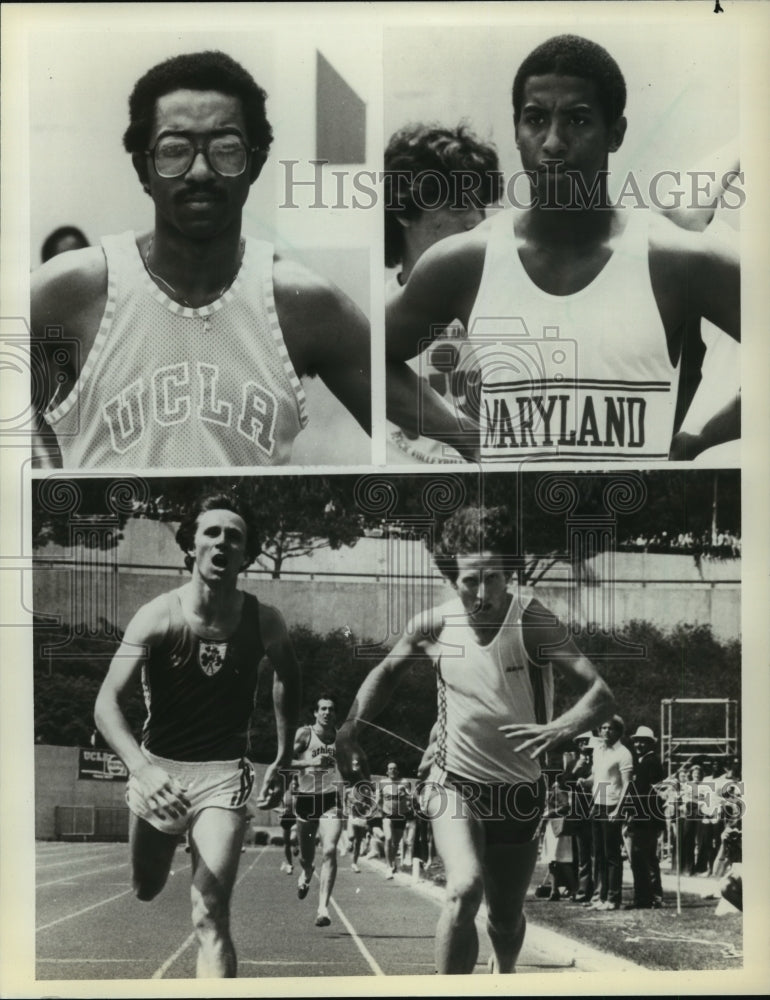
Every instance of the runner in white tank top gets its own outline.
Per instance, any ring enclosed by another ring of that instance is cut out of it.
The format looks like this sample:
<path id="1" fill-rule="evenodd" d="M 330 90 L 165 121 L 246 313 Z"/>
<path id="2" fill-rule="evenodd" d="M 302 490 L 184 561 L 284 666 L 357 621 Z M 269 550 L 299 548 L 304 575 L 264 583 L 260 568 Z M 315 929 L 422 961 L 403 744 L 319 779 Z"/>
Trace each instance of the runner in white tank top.
<path id="1" fill-rule="evenodd" d="M 528 275 L 519 256 L 512 212 L 502 212 L 491 220 L 482 276 L 470 319 L 468 347 L 464 363 L 481 369 L 481 460 L 489 462 L 539 458 L 666 459 L 673 432 L 678 382 L 678 365 L 671 362 L 665 333 L 650 281 L 648 258 L 648 212 L 630 212 L 627 225 L 603 268 L 589 284 L 572 294 L 551 294 L 538 287 Z M 616 326 L 608 323 L 608 303 L 623 303 L 623 316 Z M 622 326 L 623 348 L 617 350 Z"/>
<path id="2" fill-rule="evenodd" d="M 221 51 L 177 55 L 150 69 L 137 83 L 129 100 L 130 122 L 123 141 L 143 188 L 155 204 L 152 233 L 105 238 L 104 245 L 57 255 L 32 275 L 31 329 L 34 343 L 36 424 L 35 459 L 37 465 L 82 468 L 258 467 L 289 462 L 292 442 L 307 421 L 300 379 L 318 375 L 368 433 L 371 425 L 371 353 L 368 321 L 338 288 L 299 265 L 276 256 L 268 244 L 241 238 L 243 207 L 267 157 L 273 134 L 265 112 L 266 95 L 245 69 Z M 335 443 L 344 462 L 349 445 L 343 433 Z"/>
<path id="3" fill-rule="evenodd" d="M 740 337 L 740 273 L 736 250 L 708 233 L 687 232 L 647 210 L 652 200 L 614 206 L 608 194 L 608 156 L 619 149 L 625 136 L 625 80 L 610 54 L 588 39 L 562 35 L 545 42 L 526 58 L 515 77 L 513 93 L 515 139 L 530 189 L 530 206 L 434 244 L 420 257 L 403 289 L 387 305 L 386 337 L 388 360 L 412 358 L 436 331 L 456 320 L 466 327 L 473 346 L 466 363 L 481 363 L 484 369 L 478 409 L 477 439 L 481 461 L 578 460 L 604 461 L 667 458 L 670 451 L 682 354 L 698 352 L 699 320 L 704 317 L 737 341 Z M 513 185 L 518 204 L 521 188 Z"/>
<path id="4" fill-rule="evenodd" d="M 308 893 L 313 873 L 316 848 L 316 836 L 320 837 L 322 854 L 319 891 L 319 903 L 315 924 L 318 928 L 330 925 L 328 907 L 337 873 L 337 845 L 343 829 L 342 813 L 343 783 L 336 765 L 336 712 L 334 700 L 323 694 L 316 701 L 313 724 L 299 729 L 296 734 L 292 764 L 297 773 L 297 791 L 294 796 L 294 809 L 297 819 L 299 859 L 302 868 L 297 887 L 298 899 L 304 899 Z"/>
<path id="5" fill-rule="evenodd" d="M 75 385 L 61 402 L 54 400 L 44 416 L 57 435 L 65 467 L 157 467 L 254 466 L 284 464 L 290 460 L 292 442 L 307 422 L 304 392 L 290 360 L 275 309 L 272 277 L 274 252 L 272 245 L 247 238 L 239 274 L 221 297 L 196 310 L 179 304 L 154 282 L 145 267 L 132 232 L 103 238 L 108 275 L 108 297 L 101 326 Z"/>
<path id="6" fill-rule="evenodd" d="M 479 948 L 474 919 L 482 898 L 486 894 L 489 933 L 494 949 L 493 963 L 496 971 L 513 972 L 526 927 L 521 909 L 537 855 L 536 835 L 545 799 L 539 757 L 611 713 L 612 695 L 592 664 L 577 650 L 567 631 L 536 599 L 521 594 L 513 582 L 519 544 L 509 512 L 503 508 L 464 508 L 444 523 L 434 554 L 438 567 L 457 592 L 457 600 L 426 612 L 414 619 L 382 663 L 367 676 L 337 737 L 338 764 L 347 778 L 353 756 L 365 761 L 358 741 L 363 725 L 383 710 L 400 679 L 410 670 L 433 664 L 438 676 L 438 722 L 432 748 L 433 759 L 421 796 L 421 807 L 429 822 L 446 871 L 447 893 L 436 936 L 437 967 L 440 973 L 472 973 Z M 553 667 L 570 677 L 583 692 L 577 703 L 552 720 Z"/>

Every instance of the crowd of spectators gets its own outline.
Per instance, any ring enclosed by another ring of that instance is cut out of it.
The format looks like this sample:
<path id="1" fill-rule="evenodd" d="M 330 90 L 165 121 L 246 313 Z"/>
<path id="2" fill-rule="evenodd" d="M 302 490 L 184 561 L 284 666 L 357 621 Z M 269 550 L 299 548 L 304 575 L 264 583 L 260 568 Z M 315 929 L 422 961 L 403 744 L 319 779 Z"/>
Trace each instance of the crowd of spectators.
<path id="1" fill-rule="evenodd" d="M 653 729 L 642 725 L 626 739 L 622 719 L 616 715 L 596 730 L 577 737 L 573 748 L 563 754 L 563 770 L 550 779 L 540 853 L 549 873 L 534 894 L 552 901 L 567 900 L 599 911 L 660 908 L 664 903 L 660 867 L 689 876 L 722 877 L 739 872 L 741 857 L 741 824 L 744 808 L 738 758 L 702 755 L 681 762 L 676 770 L 666 778 Z M 623 863 L 629 863 L 633 879 L 633 896 L 623 901 Z"/>
<path id="2" fill-rule="evenodd" d="M 712 531 L 705 530 L 699 534 L 691 531 L 676 533 L 663 530 L 649 533 L 641 532 L 635 536 L 630 536 L 618 546 L 620 551 L 635 552 L 690 554 L 699 559 L 736 559 L 741 557 L 741 539 L 739 535 L 729 530 Z"/>

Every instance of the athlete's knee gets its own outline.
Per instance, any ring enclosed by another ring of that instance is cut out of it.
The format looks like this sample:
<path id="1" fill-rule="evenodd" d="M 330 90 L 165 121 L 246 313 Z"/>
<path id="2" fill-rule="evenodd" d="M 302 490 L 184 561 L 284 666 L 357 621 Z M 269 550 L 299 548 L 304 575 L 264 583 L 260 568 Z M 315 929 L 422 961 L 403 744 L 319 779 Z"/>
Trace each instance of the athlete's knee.
<path id="1" fill-rule="evenodd" d="M 475 917 L 483 898 L 484 889 L 482 876 L 480 872 L 468 872 L 447 879 L 446 890 L 446 905 L 460 917 Z"/>
<path id="2" fill-rule="evenodd" d="M 192 894 L 192 924 L 199 937 L 203 937 L 211 935 L 219 935 L 227 933 L 229 926 L 229 900 L 220 893 L 214 890 L 202 891 L 194 888 Z"/>
<path id="3" fill-rule="evenodd" d="M 522 910 L 514 913 L 508 911 L 501 913 L 489 909 L 487 923 L 490 936 L 516 941 L 523 940 L 526 928 L 526 920 Z"/>

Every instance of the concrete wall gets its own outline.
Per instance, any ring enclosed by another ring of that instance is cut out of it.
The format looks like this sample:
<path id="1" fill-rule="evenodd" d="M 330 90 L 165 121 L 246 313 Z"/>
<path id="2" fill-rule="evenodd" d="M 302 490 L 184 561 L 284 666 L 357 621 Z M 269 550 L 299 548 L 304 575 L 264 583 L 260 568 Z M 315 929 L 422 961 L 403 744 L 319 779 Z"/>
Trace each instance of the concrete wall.
<path id="1" fill-rule="evenodd" d="M 303 625 L 323 634 L 336 629 L 349 629 L 355 636 L 388 642 L 405 626 L 407 619 L 418 611 L 452 597 L 452 590 L 438 579 L 405 583 L 393 581 L 309 579 L 246 577 L 243 586 L 264 601 L 279 608 L 289 625 Z M 666 630 L 682 624 L 711 626 L 715 635 L 724 640 L 740 638 L 740 584 L 734 583 L 689 582 L 685 583 L 633 582 L 576 589 L 566 581 L 545 581 L 534 590 L 545 605 L 564 618 L 580 622 L 622 625 L 632 620 L 647 620 Z M 189 578 L 183 572 L 73 572 L 63 567 L 35 570 L 33 590 L 34 611 L 74 624 L 85 622 L 98 634 L 100 617 L 123 628 L 139 606 L 156 595 L 183 584 Z"/>
<path id="2" fill-rule="evenodd" d="M 126 808 L 124 798 L 126 783 L 118 780 L 104 781 L 78 778 L 78 748 L 38 745 L 35 750 L 35 839 L 53 839 L 55 835 L 55 810 L 57 806 L 91 806 L 101 808 Z"/>

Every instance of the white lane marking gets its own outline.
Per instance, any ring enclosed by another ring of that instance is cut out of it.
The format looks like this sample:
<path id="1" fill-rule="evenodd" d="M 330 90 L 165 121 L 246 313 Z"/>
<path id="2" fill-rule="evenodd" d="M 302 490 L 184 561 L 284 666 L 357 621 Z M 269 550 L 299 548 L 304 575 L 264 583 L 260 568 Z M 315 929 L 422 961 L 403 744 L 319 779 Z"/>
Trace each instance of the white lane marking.
<path id="1" fill-rule="evenodd" d="M 196 940 L 196 935 L 194 930 L 182 943 L 173 954 L 169 956 L 155 972 L 151 976 L 152 979 L 161 979 L 176 961 Z M 253 868 L 258 862 L 267 849 L 267 847 L 263 847 L 245 871 L 238 877 L 234 888 L 238 886 L 243 879 Z"/>
<path id="2" fill-rule="evenodd" d="M 131 893 L 133 891 L 130 887 L 129 889 L 77 911 L 59 918 L 46 924 L 36 927 L 36 932 L 44 930 L 70 919 L 74 918 Z M 171 871 L 169 876 L 173 876 L 175 872 Z M 60 882 L 67 880 L 58 880 Z M 49 885 L 56 883 L 48 883 Z M 106 870 L 113 870 L 112 868 Z M 119 867 L 125 867 L 125 865 Z"/>
<path id="3" fill-rule="evenodd" d="M 46 924 L 36 927 L 36 932 L 40 932 L 65 921 L 77 917 L 124 896 L 132 892 L 131 888 L 120 893 L 91 905 L 75 912 L 61 917 Z"/>
<path id="4" fill-rule="evenodd" d="M 120 864 L 115 864 L 105 868 L 88 870 L 77 874 L 77 879 L 82 879 L 89 876 L 100 874 L 107 872 L 112 872 L 119 868 L 123 868 L 128 867 L 128 862 Z M 40 889 L 66 882 L 72 883 L 74 875 L 70 874 L 68 876 L 61 878 L 38 884 L 36 888 Z"/>
<path id="5" fill-rule="evenodd" d="M 98 857 L 98 855 L 79 855 L 74 862 L 72 857 L 69 857 L 64 860 L 42 864 L 37 864 L 36 869 L 38 872 L 67 865 L 71 866 L 76 863 L 79 862 L 91 861 Z M 103 852 L 101 852 L 103 857 Z"/>
<path id="6" fill-rule="evenodd" d="M 261 960 L 239 959 L 239 966 L 244 966 L 248 965 L 255 966 L 273 966 L 280 967 L 309 966 L 313 967 L 317 966 L 344 967 L 346 963 L 335 961 L 321 961 L 313 960 L 309 961 L 301 960 L 276 960 L 272 961 L 266 960 Z"/>
<path id="7" fill-rule="evenodd" d="M 150 960 L 143 958 L 37 958 L 36 961 L 40 964 L 110 964 L 139 962 Z"/>
<path id="8" fill-rule="evenodd" d="M 385 976 L 384 972 L 358 936 L 353 926 L 343 912 L 333 897 L 330 901 L 335 911 L 350 934 L 359 950 L 374 974 L 380 976 Z"/>
<path id="9" fill-rule="evenodd" d="M 192 932 L 182 943 L 172 955 L 167 958 L 164 962 L 151 976 L 152 979 L 162 979 L 166 972 L 174 963 L 194 942 L 196 938 L 195 932 Z"/>

